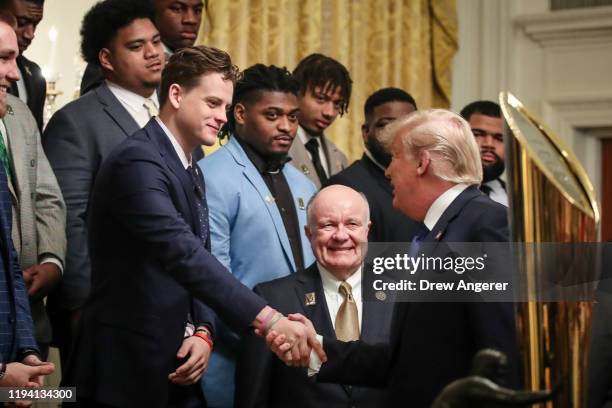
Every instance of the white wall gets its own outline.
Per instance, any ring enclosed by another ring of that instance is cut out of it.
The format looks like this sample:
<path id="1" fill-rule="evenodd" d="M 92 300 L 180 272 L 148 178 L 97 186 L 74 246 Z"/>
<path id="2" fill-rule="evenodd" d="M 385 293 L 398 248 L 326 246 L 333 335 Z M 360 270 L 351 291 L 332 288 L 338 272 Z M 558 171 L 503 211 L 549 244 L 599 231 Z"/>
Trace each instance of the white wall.
<path id="1" fill-rule="evenodd" d="M 80 83 L 80 77 L 84 64 L 80 56 L 80 37 L 79 32 L 82 19 L 85 14 L 97 0 L 45 0 L 44 17 L 37 29 L 35 38 L 25 54 L 29 58 L 37 63 L 42 67 L 50 67 L 59 75 L 56 88 L 64 93 L 57 98 L 55 107 L 58 108 L 73 99 Z M 49 40 L 49 32 L 53 26 L 57 31 L 57 40 L 54 47 Z"/>
<path id="2" fill-rule="evenodd" d="M 601 190 L 601 137 L 612 137 L 612 34 L 612 6 L 549 12 L 547 0 L 457 0 L 459 24 L 459 48 L 454 67 L 452 108 L 458 110 L 468 102 L 478 99 L 496 99 L 500 91 L 509 90 L 570 146 L 587 171 L 599 195 Z"/>

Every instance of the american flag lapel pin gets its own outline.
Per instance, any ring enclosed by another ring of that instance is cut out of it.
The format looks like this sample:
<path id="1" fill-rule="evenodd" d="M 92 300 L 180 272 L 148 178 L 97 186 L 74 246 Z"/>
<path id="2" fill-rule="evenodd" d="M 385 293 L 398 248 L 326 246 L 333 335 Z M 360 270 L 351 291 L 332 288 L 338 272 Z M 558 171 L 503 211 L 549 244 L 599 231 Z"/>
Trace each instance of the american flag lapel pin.
<path id="1" fill-rule="evenodd" d="M 316 297 L 315 292 L 310 292 L 305 294 L 305 305 L 307 306 L 311 306 L 316 304 Z"/>

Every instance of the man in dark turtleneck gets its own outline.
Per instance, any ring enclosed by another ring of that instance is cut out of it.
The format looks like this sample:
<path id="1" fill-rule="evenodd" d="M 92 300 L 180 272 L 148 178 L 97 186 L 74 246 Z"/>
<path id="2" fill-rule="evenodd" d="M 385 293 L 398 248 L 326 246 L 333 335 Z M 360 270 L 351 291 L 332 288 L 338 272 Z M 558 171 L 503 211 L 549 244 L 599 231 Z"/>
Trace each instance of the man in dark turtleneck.
<path id="1" fill-rule="evenodd" d="M 370 217 L 372 224 L 368 237 L 369 242 L 410 242 L 421 225 L 392 207 L 393 192 L 391 184 L 384 173 L 391 160 L 391 155 L 380 145 L 379 136 L 386 125 L 400 117 L 409 114 L 417 109 L 415 100 L 406 92 L 397 88 L 385 88 L 377 91 L 368 97 L 364 106 L 365 122 L 362 126 L 362 134 L 365 146 L 365 152 L 361 159 L 356 161 L 350 166 L 329 179 L 327 185 L 338 184 L 350 187 L 362 193 L 366 196 L 370 209 Z"/>
<path id="2" fill-rule="evenodd" d="M 298 129 L 298 109 L 297 94 L 299 85 L 290 73 L 282 68 L 257 64 L 245 70 L 243 78 L 235 84 L 232 108 L 222 134 L 229 136 L 229 142 L 209 157 L 199 162 L 204 174 L 207 198 L 210 211 L 210 227 L 212 254 L 248 287 L 302 270 L 315 261 L 304 231 L 306 220 L 306 205 L 317 189 L 298 169 L 286 164 L 289 160 L 288 153 Z M 215 348 L 202 383 L 209 407 L 233 407 L 234 369 L 239 337 L 219 323 L 217 330 Z"/>

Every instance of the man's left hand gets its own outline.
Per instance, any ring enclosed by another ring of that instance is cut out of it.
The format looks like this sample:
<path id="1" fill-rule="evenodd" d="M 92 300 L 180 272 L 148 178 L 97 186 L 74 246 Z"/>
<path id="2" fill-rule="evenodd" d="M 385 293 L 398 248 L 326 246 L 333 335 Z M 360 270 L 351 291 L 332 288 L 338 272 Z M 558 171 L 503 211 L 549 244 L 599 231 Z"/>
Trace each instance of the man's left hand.
<path id="1" fill-rule="evenodd" d="M 41 361 L 35 354 L 30 354 L 25 357 L 21 362 L 25 365 L 35 367 L 39 366 L 48 365 L 54 369 L 53 363 Z M 32 378 L 30 380 L 37 383 L 41 388 L 44 384 L 44 375 L 40 375 L 40 376 Z"/>
<path id="2" fill-rule="evenodd" d="M 31 297 L 42 298 L 47 295 L 50 290 L 59 280 L 61 276 L 61 272 L 59 268 L 56 264 L 50 262 L 41 264 L 34 265 L 24 270 L 23 272 L 25 283 L 29 282 L 28 289 L 28 295 Z"/>
<path id="3" fill-rule="evenodd" d="M 190 336 L 184 340 L 177 354 L 178 359 L 188 358 L 186 362 L 177 368 L 175 372 L 171 373 L 168 377 L 171 382 L 181 385 L 190 385 L 195 383 L 200 380 L 207 368 L 211 350 L 208 344 L 202 339 L 196 336 Z"/>

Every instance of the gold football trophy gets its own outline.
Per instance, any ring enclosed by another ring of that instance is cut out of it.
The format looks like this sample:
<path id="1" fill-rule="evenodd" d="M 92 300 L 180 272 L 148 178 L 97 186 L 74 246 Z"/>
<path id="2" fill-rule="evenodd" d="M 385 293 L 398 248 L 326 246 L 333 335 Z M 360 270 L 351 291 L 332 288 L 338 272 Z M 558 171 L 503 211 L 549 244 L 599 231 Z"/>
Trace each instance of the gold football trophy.
<path id="1" fill-rule="evenodd" d="M 499 98 L 504 117 L 509 130 L 506 135 L 506 146 L 507 184 L 510 207 L 511 238 L 513 242 L 536 243 L 560 242 L 567 243 L 585 243 L 597 241 L 600 216 L 593 187 L 581 165 L 572 152 L 510 93 L 502 92 Z M 587 389 L 586 374 L 592 303 L 588 300 L 577 300 L 539 301 L 535 296 L 542 288 L 542 271 L 550 267 L 550 260 L 538 255 L 538 246 L 534 245 L 520 260 L 523 273 L 523 289 L 532 296 L 529 302 L 517 304 L 517 325 L 526 386 L 530 390 L 559 389 L 552 401 L 540 404 L 548 408 L 572 407 L 577 408 L 586 407 Z M 590 264 L 580 268 L 574 268 L 570 272 L 592 271 Z M 572 262 L 582 262 L 581 256 L 575 256 Z M 590 281 L 588 276 L 581 276 L 582 282 Z M 566 265 L 555 265 L 557 271 Z M 558 264 L 565 260 L 551 260 Z M 589 262 L 591 258 L 585 257 L 584 261 Z"/>

